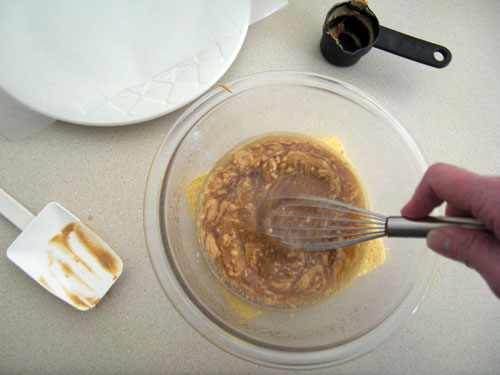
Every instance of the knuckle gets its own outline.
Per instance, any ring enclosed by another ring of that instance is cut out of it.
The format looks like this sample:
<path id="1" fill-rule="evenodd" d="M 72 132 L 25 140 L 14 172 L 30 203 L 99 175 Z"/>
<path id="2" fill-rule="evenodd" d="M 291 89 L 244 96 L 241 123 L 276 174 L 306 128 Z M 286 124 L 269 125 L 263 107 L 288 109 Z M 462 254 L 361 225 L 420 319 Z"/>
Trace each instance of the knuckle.
<path id="1" fill-rule="evenodd" d="M 500 184 L 499 187 L 495 187 L 482 191 L 478 191 L 474 196 L 472 202 L 472 207 L 471 211 L 473 215 L 481 220 L 487 227 L 493 231 L 498 239 L 500 236 Z"/>
<path id="2" fill-rule="evenodd" d="M 487 241 L 480 231 L 471 230 L 466 236 L 461 237 L 456 241 L 452 243 L 450 251 L 453 258 L 463 263 L 467 266 L 471 268 L 476 268 L 478 262 L 478 258 L 481 256 L 482 250 L 488 246 Z"/>
<path id="3" fill-rule="evenodd" d="M 437 163 L 432 164 L 427 170 L 425 174 L 429 177 L 436 176 L 434 175 L 439 175 L 443 169 L 447 168 L 447 164 L 441 162 L 437 162 Z"/>

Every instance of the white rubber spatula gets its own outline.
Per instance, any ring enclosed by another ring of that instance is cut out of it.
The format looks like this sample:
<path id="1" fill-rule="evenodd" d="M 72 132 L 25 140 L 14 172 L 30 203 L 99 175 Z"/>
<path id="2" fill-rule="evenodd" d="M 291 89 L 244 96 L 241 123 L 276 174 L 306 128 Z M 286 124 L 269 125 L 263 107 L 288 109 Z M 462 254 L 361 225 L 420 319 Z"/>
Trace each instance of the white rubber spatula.
<path id="1" fill-rule="evenodd" d="M 22 232 L 10 246 L 7 250 L 7 257 L 48 291 L 79 310 L 88 310 L 94 307 L 111 287 L 123 270 L 123 263 L 116 253 L 93 231 L 58 203 L 53 202 L 44 207 L 36 217 L 0 187 L 0 213 L 19 228 Z"/>

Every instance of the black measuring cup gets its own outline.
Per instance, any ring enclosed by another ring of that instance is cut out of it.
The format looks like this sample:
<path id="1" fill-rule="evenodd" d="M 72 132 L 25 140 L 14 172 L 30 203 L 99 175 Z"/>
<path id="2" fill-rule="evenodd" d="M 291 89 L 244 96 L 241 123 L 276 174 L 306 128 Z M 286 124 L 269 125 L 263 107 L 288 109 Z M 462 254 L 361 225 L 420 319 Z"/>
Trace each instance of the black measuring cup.
<path id="1" fill-rule="evenodd" d="M 350 66 L 354 64 L 373 47 L 389 52 L 414 61 L 438 68 L 445 68 L 451 60 L 452 54 L 446 47 L 422 40 L 379 25 L 378 20 L 365 1 L 361 0 L 352 0 L 347 2 L 337 3 L 328 11 L 323 28 L 323 33 L 320 45 L 323 56 L 331 63 L 338 66 Z"/>

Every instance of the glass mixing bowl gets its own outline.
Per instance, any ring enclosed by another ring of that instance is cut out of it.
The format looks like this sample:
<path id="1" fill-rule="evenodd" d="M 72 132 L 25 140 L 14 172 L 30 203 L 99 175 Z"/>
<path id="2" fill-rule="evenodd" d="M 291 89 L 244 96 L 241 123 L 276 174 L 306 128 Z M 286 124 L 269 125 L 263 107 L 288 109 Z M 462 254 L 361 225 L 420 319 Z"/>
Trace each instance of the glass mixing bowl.
<path id="1" fill-rule="evenodd" d="M 343 142 L 347 154 L 363 181 L 373 210 L 383 214 L 396 214 L 411 195 L 426 168 L 426 162 L 417 145 L 403 126 L 382 107 L 357 89 L 335 79 L 310 73 L 290 72 L 265 72 L 229 83 L 232 93 L 222 88 L 212 90 L 185 111 L 161 144 L 152 164 L 147 184 L 144 208 L 144 226 L 149 255 L 160 284 L 176 309 L 193 328 L 211 342 L 230 353 L 256 363 L 280 368 L 316 368 L 341 363 L 366 353 L 385 340 L 416 310 L 430 284 L 437 265 L 437 256 L 427 249 L 424 240 L 388 238 L 384 240 L 387 253 L 385 263 L 366 275 L 360 277 L 338 294 L 318 304 L 294 310 L 258 309 L 247 304 L 223 285 L 212 272 L 204 257 L 198 239 L 197 227 L 188 210 L 187 187 L 191 180 L 200 174 L 209 171 L 216 161 L 232 148 L 250 138 L 272 132 L 296 132 L 318 137 L 336 136 Z"/>

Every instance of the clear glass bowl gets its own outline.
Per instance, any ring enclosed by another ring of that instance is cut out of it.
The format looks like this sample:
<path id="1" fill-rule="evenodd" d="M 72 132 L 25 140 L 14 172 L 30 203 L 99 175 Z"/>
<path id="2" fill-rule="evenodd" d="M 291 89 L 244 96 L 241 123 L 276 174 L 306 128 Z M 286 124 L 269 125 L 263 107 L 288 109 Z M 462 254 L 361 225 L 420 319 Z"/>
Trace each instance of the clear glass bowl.
<path id="1" fill-rule="evenodd" d="M 187 188 L 190 181 L 201 173 L 209 171 L 216 161 L 234 146 L 252 137 L 272 132 L 297 132 L 318 137 L 336 136 L 343 142 L 348 156 L 364 182 L 373 210 L 385 214 L 396 214 L 411 195 L 427 166 L 420 150 L 405 128 L 381 106 L 357 89 L 335 79 L 310 73 L 290 72 L 265 72 L 229 83 L 232 93 L 222 88 L 212 90 L 185 111 L 161 144 L 152 164 L 147 184 L 144 208 L 144 225 L 149 255 L 160 284 L 176 309 L 193 328 L 211 342 L 230 353 L 256 363 L 280 368 L 316 368 L 341 363 L 366 353 L 385 340 L 416 310 L 430 284 L 437 265 L 437 256 L 427 249 L 424 240 L 390 238 L 383 240 L 387 250 L 385 263 L 370 273 L 359 278 L 337 295 L 321 303 L 296 310 L 264 310 L 253 318 L 241 313 L 242 302 L 219 282 L 201 254 L 196 225 L 189 213 L 187 201 Z"/>

